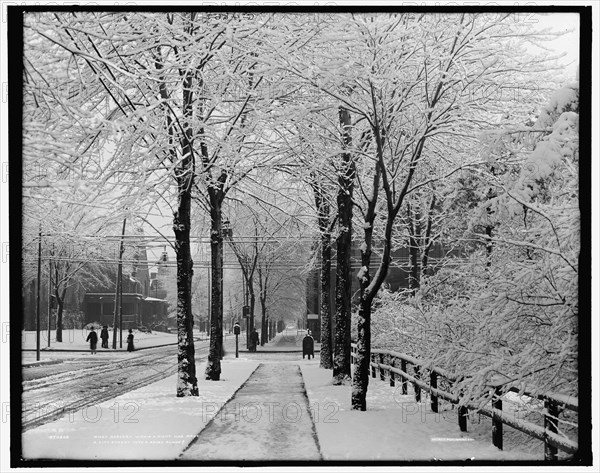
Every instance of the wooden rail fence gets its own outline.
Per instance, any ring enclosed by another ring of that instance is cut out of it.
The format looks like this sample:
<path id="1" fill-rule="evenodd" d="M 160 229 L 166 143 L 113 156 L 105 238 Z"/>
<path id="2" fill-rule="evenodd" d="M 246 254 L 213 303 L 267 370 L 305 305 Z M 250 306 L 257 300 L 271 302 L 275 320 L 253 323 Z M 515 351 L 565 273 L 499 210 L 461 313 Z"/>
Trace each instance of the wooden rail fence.
<path id="1" fill-rule="evenodd" d="M 430 394 L 430 405 L 432 412 L 437 413 L 439 409 L 439 397 L 458 405 L 458 423 L 460 431 L 467 432 L 467 421 L 469 408 L 492 419 L 492 442 L 498 449 L 503 449 L 503 425 L 505 424 L 519 431 L 544 442 L 545 460 L 557 460 L 558 449 L 574 455 L 578 450 L 578 443 L 558 434 L 558 416 L 563 409 L 578 412 L 578 400 L 574 397 L 556 393 L 535 394 L 530 390 L 523 390 L 506 383 L 489 384 L 492 402 L 490 408 L 477 406 L 461 400 L 460 395 L 437 388 L 440 376 L 453 384 L 460 380 L 456 376 L 441 368 L 427 365 L 422 361 L 408 355 L 387 350 L 379 350 L 373 349 L 371 353 L 370 365 L 372 378 L 376 378 L 379 370 L 379 377 L 383 382 L 387 378 L 393 388 L 398 381 L 402 395 L 408 395 L 408 383 L 412 383 L 415 400 L 420 403 L 422 389 Z M 543 415 L 543 427 L 532 423 L 516 419 L 502 410 L 502 396 L 509 392 L 514 392 L 541 400 L 544 404 Z M 354 360 L 356 356 L 356 344 L 352 343 L 351 355 Z M 412 375 L 409 371 L 408 366 L 412 366 Z"/>

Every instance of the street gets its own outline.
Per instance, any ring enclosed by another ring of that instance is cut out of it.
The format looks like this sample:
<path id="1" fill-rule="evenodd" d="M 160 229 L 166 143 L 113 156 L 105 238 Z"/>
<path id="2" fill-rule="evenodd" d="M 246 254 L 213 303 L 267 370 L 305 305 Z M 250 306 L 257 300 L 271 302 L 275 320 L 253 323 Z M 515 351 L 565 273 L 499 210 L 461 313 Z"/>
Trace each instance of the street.
<path id="1" fill-rule="evenodd" d="M 24 431 L 56 419 L 69 412 L 93 405 L 175 374 L 177 366 L 176 360 L 177 346 L 154 348 L 132 353 L 108 353 L 99 352 L 96 356 L 88 355 L 70 358 L 59 364 L 43 365 L 23 368 L 23 410 L 22 415 Z M 197 355 L 202 356 L 207 353 L 207 345 L 195 347 Z"/>

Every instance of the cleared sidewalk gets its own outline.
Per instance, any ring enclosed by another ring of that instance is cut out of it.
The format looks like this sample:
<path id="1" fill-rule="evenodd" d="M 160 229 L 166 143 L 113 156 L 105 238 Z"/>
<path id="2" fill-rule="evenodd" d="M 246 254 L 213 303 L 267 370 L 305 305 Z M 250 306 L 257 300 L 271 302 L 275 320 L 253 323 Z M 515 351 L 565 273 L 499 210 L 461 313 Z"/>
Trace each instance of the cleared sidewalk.
<path id="1" fill-rule="evenodd" d="M 273 362 L 260 364 L 257 369 L 236 393 L 214 417 L 180 456 L 179 460 L 228 460 L 232 461 L 257 460 L 308 460 L 317 461 L 321 459 L 315 428 L 311 414 L 301 372 L 298 365 Z"/>

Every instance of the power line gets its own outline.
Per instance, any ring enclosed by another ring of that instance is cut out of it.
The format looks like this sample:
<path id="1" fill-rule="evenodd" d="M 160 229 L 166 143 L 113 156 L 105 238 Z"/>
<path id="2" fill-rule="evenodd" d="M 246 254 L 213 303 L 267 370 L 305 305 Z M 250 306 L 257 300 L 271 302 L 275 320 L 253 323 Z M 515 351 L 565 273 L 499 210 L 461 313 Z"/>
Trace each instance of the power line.
<path id="1" fill-rule="evenodd" d="M 99 259 L 79 258 L 57 257 L 47 257 L 42 257 L 42 261 L 81 263 L 119 264 L 119 259 Z M 146 260 L 124 259 L 121 261 L 125 264 L 131 264 L 139 267 L 144 266 L 152 267 L 157 266 L 171 268 L 177 268 L 177 262 L 153 262 Z M 279 269 L 302 268 L 306 266 L 306 262 L 289 262 L 285 263 L 275 263 L 269 266 L 270 269 Z M 240 267 L 238 260 L 223 261 L 224 268 L 229 269 L 239 269 Z M 204 260 L 194 260 L 194 267 L 209 268 L 211 265 L 210 261 Z M 26 257 L 22 259 L 23 263 L 33 264 L 37 262 L 37 258 L 33 257 Z M 361 267 L 358 264 L 357 268 Z"/>
<path id="2" fill-rule="evenodd" d="M 296 238 L 288 237 L 258 237 L 255 235 L 240 235 L 235 237 L 235 240 L 245 240 L 244 243 L 251 242 L 314 242 L 316 238 L 308 237 L 300 237 Z M 75 238 L 84 239 L 111 241 L 114 240 L 120 241 L 122 235 L 84 235 L 64 233 L 57 233 L 43 233 L 42 236 L 48 237 L 63 236 L 61 237 L 70 236 Z M 162 236 L 148 235 L 126 235 L 122 238 L 129 239 L 134 239 L 148 241 L 161 241 L 176 242 L 175 237 L 166 238 Z M 190 236 L 190 243 L 196 243 L 200 242 L 211 243 L 211 237 L 194 235 L 196 236 Z"/>

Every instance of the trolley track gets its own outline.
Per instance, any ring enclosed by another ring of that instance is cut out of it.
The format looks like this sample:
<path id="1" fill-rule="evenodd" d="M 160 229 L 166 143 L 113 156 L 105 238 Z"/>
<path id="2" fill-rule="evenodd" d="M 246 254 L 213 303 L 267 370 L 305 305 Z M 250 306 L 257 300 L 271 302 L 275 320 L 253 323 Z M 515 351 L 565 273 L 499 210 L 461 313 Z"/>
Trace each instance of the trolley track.
<path id="1" fill-rule="evenodd" d="M 24 382 L 22 398 L 22 430 L 25 431 L 52 421 L 74 412 L 103 402 L 170 376 L 177 372 L 177 347 L 175 346 L 127 359 L 123 359 L 80 370 L 62 372 L 45 378 Z M 204 354 L 208 353 L 208 347 L 197 347 L 196 354 Z"/>

